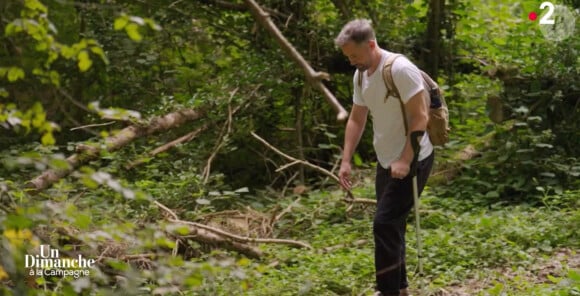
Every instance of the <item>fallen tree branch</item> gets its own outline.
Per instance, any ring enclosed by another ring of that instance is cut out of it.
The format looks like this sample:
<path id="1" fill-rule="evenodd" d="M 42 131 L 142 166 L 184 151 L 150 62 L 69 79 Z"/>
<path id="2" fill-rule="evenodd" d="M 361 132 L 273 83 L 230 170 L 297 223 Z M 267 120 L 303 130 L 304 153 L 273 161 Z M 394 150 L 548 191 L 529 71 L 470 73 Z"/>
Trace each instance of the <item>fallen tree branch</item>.
<path id="1" fill-rule="evenodd" d="M 209 124 L 205 124 L 199 128 L 180 137 L 174 140 L 156 148 L 148 153 L 147 152 L 147 156 L 138 159 L 132 162 L 125 166 L 126 169 L 131 169 L 145 162 L 146 162 L 145 157 L 153 157 L 172 148 L 176 146 L 190 141 L 198 136 L 202 132 L 208 129 L 210 126 Z"/>
<path id="2" fill-rule="evenodd" d="M 244 237 L 240 236 L 224 231 L 223 230 L 198 223 L 176 219 L 170 219 L 169 221 L 171 222 L 188 225 L 193 227 L 193 229 L 199 232 L 199 230 L 205 230 L 231 239 L 238 242 L 249 243 L 275 243 L 292 245 L 310 249 L 313 249 L 309 244 L 302 242 L 294 240 L 284 239 L 276 239 L 256 238 Z"/>
<path id="3" fill-rule="evenodd" d="M 294 179 L 298 176 L 299 172 L 295 172 L 287 181 L 280 195 L 282 197 L 286 196 L 285 195 L 285 193 L 290 185 Z"/>
<path id="4" fill-rule="evenodd" d="M 216 245 L 228 250 L 237 252 L 245 255 L 251 258 L 259 259 L 259 258 L 263 257 L 263 252 L 257 248 L 252 246 L 229 239 L 225 237 L 199 228 L 193 227 L 189 229 L 192 232 L 188 235 L 182 237 L 185 238 L 189 238 L 199 242 Z"/>
<path id="5" fill-rule="evenodd" d="M 195 235 L 199 235 L 204 242 L 223 243 L 229 243 L 224 238 L 229 238 L 231 243 L 237 243 L 232 245 L 236 250 L 241 247 L 244 252 L 247 252 L 253 248 L 250 246 L 238 244 L 241 243 L 273 243 L 293 245 L 305 248 L 312 249 L 310 245 L 306 243 L 298 241 L 285 239 L 276 239 L 256 238 L 244 237 L 213 227 L 199 223 L 181 220 L 171 209 L 156 200 L 152 200 L 156 205 L 168 213 L 172 218 L 168 219 L 169 222 L 187 225 L 191 227 L 190 229 Z M 253 253 L 256 254 L 261 253 L 259 250 L 254 250 Z M 209 231 L 212 235 L 208 234 Z"/>
<path id="6" fill-rule="evenodd" d="M 88 153 L 77 153 L 72 155 L 67 158 L 68 168 L 64 169 L 50 169 L 28 182 L 27 187 L 32 189 L 32 193 L 42 190 L 50 186 L 57 181 L 71 173 L 75 168 L 88 161 L 97 158 L 101 150 L 105 149 L 110 152 L 117 150 L 131 142 L 137 138 L 176 127 L 188 121 L 196 120 L 202 116 L 202 112 L 191 109 L 185 109 L 179 111 L 173 112 L 163 116 L 153 118 L 148 125 L 131 125 L 121 130 L 115 135 L 105 138 L 104 143 L 104 149 L 100 146 L 96 146 Z"/>
<path id="7" fill-rule="evenodd" d="M 265 140 L 252 131 L 251 135 L 263 144 L 268 148 L 272 150 L 276 153 L 289 160 L 292 161 L 292 164 L 301 164 L 322 173 L 330 177 L 336 181 L 337 182 L 339 182 L 339 178 L 335 175 L 333 174 L 329 171 L 321 167 L 315 165 L 307 161 L 301 160 L 288 155 L 278 149 L 270 144 Z"/>
<path id="8" fill-rule="evenodd" d="M 152 157 L 158 154 L 166 151 L 180 144 L 190 141 L 206 130 L 212 125 L 209 124 L 205 124 L 197 129 L 183 136 L 165 144 L 153 150 L 146 155 L 148 156 L 142 157 L 132 162 L 125 166 L 126 169 L 131 169 L 138 165 L 146 162 L 146 157 Z M 244 103 L 238 106 L 232 111 L 230 109 L 229 119 L 230 125 L 232 121 L 232 116 L 241 110 L 246 108 L 250 101 L 251 100 L 246 100 Z M 250 94 L 250 96 L 254 95 L 261 86 L 260 83 Z"/>
<path id="9" fill-rule="evenodd" d="M 86 125 L 70 128 L 70 131 L 72 131 L 80 129 L 85 129 L 93 127 L 100 127 L 110 125 L 116 123 L 116 121 L 108 121 L 110 122 L 96 124 L 92 124 Z"/>
<path id="10" fill-rule="evenodd" d="M 376 200 L 371 199 L 359 198 L 354 198 L 351 194 L 349 198 L 348 194 L 343 200 L 347 203 L 356 204 L 356 203 L 372 205 L 376 205 Z"/>
<path id="11" fill-rule="evenodd" d="M 159 207 L 168 213 L 174 220 L 178 220 L 179 218 L 176 213 L 163 204 L 155 200 L 153 200 L 153 204 L 154 203 Z"/>
<path id="12" fill-rule="evenodd" d="M 307 161 L 298 159 L 286 154 L 270 144 L 265 140 L 252 131 L 251 135 L 271 150 L 292 162 L 284 166 L 281 168 L 286 168 L 292 165 L 299 164 L 312 169 L 321 173 L 331 178 L 336 182 L 339 183 L 339 179 L 336 175 L 329 171 L 323 168 L 313 164 Z M 368 199 L 354 198 L 351 191 L 347 191 L 347 197 L 343 200 L 349 203 L 357 203 L 372 204 L 376 204 L 376 200 Z"/>
<path id="13" fill-rule="evenodd" d="M 348 113 L 338 101 L 335 97 L 326 87 L 322 82 L 323 79 L 327 80 L 331 78 L 328 73 L 314 71 L 307 61 L 302 56 L 284 36 L 270 18 L 268 13 L 267 13 L 253 0 L 244 0 L 256 20 L 273 36 L 284 51 L 303 69 L 308 82 L 312 84 L 321 91 L 328 103 L 330 103 L 337 113 L 337 118 L 339 121 L 343 121 L 347 119 Z"/>

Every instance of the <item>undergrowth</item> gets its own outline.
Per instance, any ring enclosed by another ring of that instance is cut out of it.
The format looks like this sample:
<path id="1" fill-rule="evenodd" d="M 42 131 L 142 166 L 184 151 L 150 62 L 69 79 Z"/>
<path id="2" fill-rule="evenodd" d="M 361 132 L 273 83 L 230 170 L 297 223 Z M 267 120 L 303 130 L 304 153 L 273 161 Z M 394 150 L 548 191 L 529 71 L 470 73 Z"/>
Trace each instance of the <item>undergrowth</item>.
<path id="1" fill-rule="evenodd" d="M 425 295 L 437 295 L 450 287 L 458 287 L 475 279 L 486 283 L 471 295 L 578 295 L 580 287 L 579 271 L 568 267 L 566 262 L 561 262 L 563 269 L 539 281 L 532 281 L 522 276 L 524 271 L 537 269 L 556 252 L 563 249 L 570 250 L 569 257 L 578 256 L 577 252 L 580 248 L 580 236 L 577 231 L 580 220 L 578 205 L 580 191 L 566 191 L 561 195 L 548 198 L 545 207 L 489 205 L 484 207 L 469 207 L 469 201 L 435 195 L 429 187 L 424 194 L 421 207 L 424 277 L 417 275 L 416 233 L 412 223 L 408 223 L 407 236 L 407 258 L 410 281 L 416 290 L 422 282 L 425 286 Z M 348 212 L 340 192 L 314 192 L 297 202 L 279 225 L 279 232 L 294 233 L 297 239 L 305 240 L 313 246 L 314 250 L 308 250 L 269 245 L 262 248 L 270 255 L 264 260 L 247 264 L 248 269 L 261 272 L 247 272 L 246 286 L 242 287 L 231 284 L 231 277 L 224 275 L 211 290 L 218 295 L 372 295 L 374 278 L 372 228 L 373 207 L 356 206 Z M 294 202 L 290 197 L 279 202 L 288 204 Z M 558 202 L 558 207 L 550 207 L 550 200 Z M 510 270 L 515 276 L 507 276 L 505 270 Z"/>

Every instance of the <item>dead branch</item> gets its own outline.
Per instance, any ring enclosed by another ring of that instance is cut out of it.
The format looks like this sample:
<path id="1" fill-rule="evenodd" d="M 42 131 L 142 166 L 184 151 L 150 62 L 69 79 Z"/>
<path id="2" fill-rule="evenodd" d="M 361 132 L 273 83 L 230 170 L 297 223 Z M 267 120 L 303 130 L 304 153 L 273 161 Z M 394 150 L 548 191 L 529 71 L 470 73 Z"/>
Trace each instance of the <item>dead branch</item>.
<path id="1" fill-rule="evenodd" d="M 176 146 L 190 141 L 196 137 L 202 132 L 206 131 L 211 125 L 209 124 L 205 124 L 197 129 L 161 146 L 158 147 L 150 152 L 145 156 L 138 159 L 132 162 L 125 166 L 126 169 L 131 169 L 145 162 L 147 157 L 153 157 L 158 154 L 166 151 Z M 246 108 L 251 100 L 247 100 L 242 104 L 236 107 L 233 111 L 231 109 L 230 111 L 228 119 L 230 123 L 229 129 L 231 130 L 232 115 L 233 116 L 242 109 Z M 261 86 L 262 85 L 258 85 L 250 94 L 250 96 L 254 95 Z"/>
<path id="2" fill-rule="evenodd" d="M 115 123 L 115 121 L 108 121 L 110 122 L 96 124 L 92 124 L 75 127 L 71 128 L 70 131 L 72 131 L 80 129 L 87 129 L 93 127 L 98 127 L 107 126 Z"/>
<path id="3" fill-rule="evenodd" d="M 153 150 L 147 153 L 147 157 L 153 157 L 172 148 L 176 146 L 190 141 L 195 138 L 201 133 L 209 128 L 210 126 L 209 124 L 205 124 L 197 129 L 184 135 Z M 147 161 L 145 157 L 141 157 L 125 166 L 126 169 L 131 169 Z"/>
<path id="4" fill-rule="evenodd" d="M 166 206 L 159 202 L 155 200 L 153 200 L 153 204 L 154 203 L 159 207 L 168 213 L 172 218 L 172 219 L 177 220 L 179 219 L 176 213 L 170 209 Z"/>
<path id="5" fill-rule="evenodd" d="M 313 249 L 309 244 L 302 242 L 293 240 L 283 239 L 276 239 L 256 238 L 244 237 L 240 236 L 224 231 L 220 229 L 208 226 L 203 224 L 175 219 L 171 219 L 168 221 L 172 222 L 192 226 L 193 230 L 199 233 L 201 229 L 202 230 L 208 231 L 231 239 L 238 242 L 247 243 L 275 243 L 292 245 L 310 249 Z"/>
<path id="6" fill-rule="evenodd" d="M 267 147 L 272 150 L 276 153 L 289 160 L 293 162 L 290 164 L 301 164 L 322 173 L 325 175 L 329 176 L 337 182 L 339 182 L 339 178 L 335 175 L 333 174 L 329 171 L 321 167 L 315 165 L 307 161 L 297 159 L 284 153 L 275 147 L 270 144 L 265 140 L 252 131 L 251 135 Z"/>
<path id="7" fill-rule="evenodd" d="M 59 108 L 60 110 L 68 121 L 69 121 L 73 124 L 79 126 L 83 125 L 73 117 L 66 109 L 64 105 L 60 105 Z M 97 132 L 87 127 L 82 129 L 88 133 L 98 137 L 101 135 Z"/>
<path id="8" fill-rule="evenodd" d="M 214 227 L 209 226 L 199 223 L 181 220 L 171 209 L 156 200 L 152 200 L 156 205 L 168 213 L 172 218 L 167 220 L 171 222 L 190 226 L 191 235 L 195 235 L 196 240 L 198 239 L 201 241 L 211 243 L 219 243 L 227 245 L 229 244 L 230 249 L 233 249 L 244 253 L 249 252 L 257 257 L 260 257 L 261 252 L 253 247 L 243 244 L 244 243 L 275 243 L 292 245 L 310 249 L 313 249 L 309 244 L 299 241 L 284 239 L 272 239 L 258 238 L 242 237 Z"/>
<path id="9" fill-rule="evenodd" d="M 348 113 L 322 82 L 322 79 L 329 80 L 329 74 L 327 73 L 314 71 L 307 61 L 302 56 L 284 36 L 270 18 L 268 13 L 267 13 L 253 0 L 244 0 L 256 20 L 271 34 L 286 53 L 303 69 L 308 82 L 312 83 L 317 88 L 321 91 L 328 103 L 330 103 L 337 113 L 337 118 L 339 121 L 343 121 L 347 119 Z"/>
<path id="10" fill-rule="evenodd" d="M 299 172 L 295 172 L 288 180 L 283 188 L 282 192 L 281 192 L 280 196 L 283 197 L 285 196 L 285 193 L 293 180 L 298 176 Z"/>
<path id="11" fill-rule="evenodd" d="M 339 179 L 336 175 L 329 171 L 323 168 L 304 160 L 300 160 L 286 154 L 270 144 L 265 140 L 253 132 L 251 132 L 252 136 L 255 138 L 271 150 L 292 162 L 284 166 L 281 168 L 286 168 L 292 165 L 298 164 L 302 164 L 303 166 L 308 167 L 325 175 L 329 177 L 335 181 L 335 182 L 339 183 Z M 351 191 L 347 191 L 347 197 L 343 200 L 349 203 L 357 203 L 372 204 L 376 204 L 375 200 L 368 199 L 354 198 Z"/>
<path id="12" fill-rule="evenodd" d="M 104 142 L 104 146 L 107 151 L 113 151 L 117 150 L 131 142 L 137 138 L 158 132 L 168 130 L 176 127 L 188 121 L 192 121 L 200 118 L 203 113 L 192 109 L 185 109 L 152 119 L 148 125 L 131 125 L 121 130 L 115 135 L 105 138 Z M 28 182 L 27 187 L 31 189 L 35 192 L 42 190 L 50 186 L 57 181 L 71 173 L 75 168 L 88 161 L 97 158 L 99 154 L 97 153 L 79 154 L 77 153 L 70 156 L 65 160 L 68 162 L 69 167 L 65 169 L 50 169 Z M 101 152 L 101 146 L 97 146 L 96 151 Z"/>
<path id="13" fill-rule="evenodd" d="M 228 118 L 221 131 L 216 144 L 210 157 L 208 158 L 206 166 L 205 166 L 202 174 L 205 185 L 208 181 L 210 176 L 211 170 L 211 165 L 213 161 L 217 154 L 226 143 L 225 139 L 231 132 L 232 120 L 233 116 L 233 112 L 231 108 L 231 102 L 234 96 L 237 92 L 239 88 L 237 88 L 231 92 L 230 97 L 228 101 Z M 240 109 L 236 108 L 236 111 Z"/>
<path id="14" fill-rule="evenodd" d="M 371 205 L 376 205 L 376 200 L 371 199 L 359 198 L 354 198 L 351 194 L 349 198 L 348 195 L 342 200 L 345 201 L 347 203 L 355 204 L 357 203 Z"/>
<path id="15" fill-rule="evenodd" d="M 242 243 L 228 239 L 225 237 L 209 231 L 200 228 L 190 227 L 191 234 L 182 237 L 185 238 L 190 238 L 202 243 L 205 243 L 213 245 L 217 245 L 225 249 L 238 252 L 247 256 L 253 258 L 257 259 L 263 257 L 263 253 L 258 248 Z"/>
<path id="16" fill-rule="evenodd" d="M 293 166 L 297 164 L 301 164 L 303 162 L 299 161 L 294 161 L 290 163 L 288 163 L 282 166 L 277 169 L 276 168 L 276 172 L 280 172 L 288 168 L 289 167 Z"/>

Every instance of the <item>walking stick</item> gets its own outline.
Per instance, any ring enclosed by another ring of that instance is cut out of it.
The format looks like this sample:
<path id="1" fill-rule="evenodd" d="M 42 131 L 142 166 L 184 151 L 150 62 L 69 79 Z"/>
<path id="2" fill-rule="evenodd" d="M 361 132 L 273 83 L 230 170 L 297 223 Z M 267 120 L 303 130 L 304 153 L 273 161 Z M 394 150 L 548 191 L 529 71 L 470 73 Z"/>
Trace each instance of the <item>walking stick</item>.
<path id="1" fill-rule="evenodd" d="M 414 202 L 415 224 L 417 247 L 418 266 L 419 272 L 419 279 L 421 292 L 423 292 L 424 284 L 420 277 L 423 276 L 422 253 L 422 248 L 420 232 L 421 232 L 420 224 L 419 205 L 419 197 L 417 179 L 417 171 L 419 152 L 420 149 L 419 142 L 422 138 L 425 132 L 423 131 L 413 131 L 411 134 L 411 143 L 414 155 L 410 170 L 412 177 L 413 194 Z"/>

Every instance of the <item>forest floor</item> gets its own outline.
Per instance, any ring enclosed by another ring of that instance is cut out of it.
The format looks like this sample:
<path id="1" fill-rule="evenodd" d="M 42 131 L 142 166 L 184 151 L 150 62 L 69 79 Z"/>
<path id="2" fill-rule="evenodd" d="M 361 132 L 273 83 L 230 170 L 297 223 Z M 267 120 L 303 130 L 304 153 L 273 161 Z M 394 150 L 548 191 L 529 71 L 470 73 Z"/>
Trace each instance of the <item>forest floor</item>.
<path id="1" fill-rule="evenodd" d="M 432 296 L 515 296 L 543 295 L 580 296 L 580 235 L 577 230 L 580 224 L 579 191 L 567 191 L 557 196 L 544 198 L 543 205 L 493 203 L 487 204 L 467 198 L 463 199 L 442 196 L 427 188 L 421 200 L 421 230 L 424 273 L 426 283 L 421 294 L 416 288 L 421 287 L 415 273 L 417 264 L 416 235 L 411 214 L 407 226 L 407 267 L 413 295 Z M 305 197 L 289 196 L 277 200 L 278 208 L 289 210 L 276 225 L 275 236 L 302 240 L 312 245 L 314 250 L 294 249 L 276 245 L 263 246 L 272 262 L 256 279 L 250 279 L 253 288 L 244 291 L 243 295 L 348 295 L 365 296 L 374 294 L 372 222 L 374 205 L 357 205 L 351 207 L 343 201 L 344 193 L 339 190 L 331 191 L 310 191 Z M 356 197 L 373 199 L 374 191 L 371 179 L 362 179 L 354 192 Z"/>
<path id="2" fill-rule="evenodd" d="M 514 269 L 509 266 L 498 268 L 481 270 L 483 277 L 467 279 L 462 285 L 454 285 L 443 288 L 435 295 L 442 296 L 467 296 L 478 295 L 485 292 L 487 289 L 491 289 L 499 283 L 503 285 L 507 283 L 523 282 L 533 285 L 549 285 L 554 284 L 554 278 L 565 276 L 568 270 L 580 270 L 580 251 L 574 250 L 568 248 L 564 248 L 555 251 L 551 257 L 542 259 L 536 265 L 526 269 Z M 494 277 L 487 277 L 484 275 L 494 275 Z M 576 295 L 571 293 L 569 295 Z"/>

